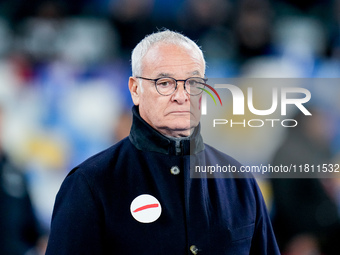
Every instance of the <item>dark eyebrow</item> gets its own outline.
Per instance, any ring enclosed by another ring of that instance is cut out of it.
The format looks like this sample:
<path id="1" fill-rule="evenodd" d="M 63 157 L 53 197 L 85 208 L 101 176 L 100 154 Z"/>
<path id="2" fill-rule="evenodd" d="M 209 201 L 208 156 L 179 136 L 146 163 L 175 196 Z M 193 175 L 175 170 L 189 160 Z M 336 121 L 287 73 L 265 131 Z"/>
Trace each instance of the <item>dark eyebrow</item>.
<path id="1" fill-rule="evenodd" d="M 157 78 L 170 77 L 171 77 L 173 76 L 169 73 L 160 73 L 155 77 Z"/>
<path id="2" fill-rule="evenodd" d="M 201 76 L 201 73 L 197 70 L 194 71 L 189 73 L 192 75 L 197 76 L 195 75 L 200 76 Z"/>

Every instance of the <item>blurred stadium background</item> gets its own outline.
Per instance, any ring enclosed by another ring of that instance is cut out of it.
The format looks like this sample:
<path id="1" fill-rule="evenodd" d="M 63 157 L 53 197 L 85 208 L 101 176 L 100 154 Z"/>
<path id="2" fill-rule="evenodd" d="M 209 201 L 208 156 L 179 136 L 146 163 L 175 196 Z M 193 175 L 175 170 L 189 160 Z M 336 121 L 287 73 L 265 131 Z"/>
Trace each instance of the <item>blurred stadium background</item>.
<path id="1" fill-rule="evenodd" d="M 207 62 L 207 77 L 339 78 L 340 74 L 340 0 L 334 0 L 181 0 L 57 0 L 53 1 L 39 0 L 26 1 L 18 0 L 0 0 L 0 108 L 2 113 L 0 135 L 1 148 L 23 172 L 26 177 L 35 212 L 42 227 L 48 232 L 55 195 L 68 171 L 88 157 L 128 135 L 130 123 L 130 109 L 132 105 L 127 85 L 130 69 L 130 54 L 133 47 L 147 34 L 166 28 L 182 32 L 202 46 Z M 339 91 L 325 91 L 320 88 L 315 94 L 328 100 L 320 100 L 320 105 L 331 102 L 332 107 L 329 117 L 334 125 L 329 148 L 334 159 L 340 151 Z M 263 182 L 263 188 L 268 204 L 272 205 L 270 187 Z M 270 148 L 274 149 L 279 146 L 280 139 L 276 139 Z"/>

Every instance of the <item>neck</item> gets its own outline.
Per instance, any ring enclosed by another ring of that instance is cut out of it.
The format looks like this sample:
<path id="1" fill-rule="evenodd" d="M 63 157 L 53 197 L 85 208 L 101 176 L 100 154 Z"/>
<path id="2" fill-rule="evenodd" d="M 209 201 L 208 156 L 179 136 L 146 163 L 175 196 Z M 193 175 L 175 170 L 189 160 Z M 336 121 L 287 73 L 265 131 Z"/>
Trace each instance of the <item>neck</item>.
<path id="1" fill-rule="evenodd" d="M 181 148 L 180 155 L 185 155 L 196 154 L 204 149 L 204 144 L 202 138 L 200 134 L 200 127 L 199 125 L 188 132 L 183 132 L 187 130 L 183 130 L 182 132 L 177 132 L 161 133 L 153 128 L 146 122 L 139 115 L 137 107 L 133 107 L 133 122 L 130 133 L 129 138 L 132 143 L 137 149 L 141 150 L 157 152 L 170 155 L 179 155 L 177 144 L 179 143 Z"/>

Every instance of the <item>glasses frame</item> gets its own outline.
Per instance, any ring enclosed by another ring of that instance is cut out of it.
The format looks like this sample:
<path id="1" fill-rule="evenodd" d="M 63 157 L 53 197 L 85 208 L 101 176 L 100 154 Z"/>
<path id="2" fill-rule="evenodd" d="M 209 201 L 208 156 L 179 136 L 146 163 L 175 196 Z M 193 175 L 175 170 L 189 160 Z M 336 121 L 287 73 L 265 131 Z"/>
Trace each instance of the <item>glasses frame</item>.
<path id="1" fill-rule="evenodd" d="M 136 76 L 136 78 L 151 81 L 153 81 L 157 92 L 161 95 L 163 96 L 167 96 L 171 95 L 176 91 L 178 86 L 178 82 L 184 82 L 184 88 L 186 92 L 187 93 L 192 96 L 196 96 L 200 95 L 203 91 L 203 90 L 199 91 L 201 92 L 197 94 L 191 94 L 187 91 L 186 86 L 186 82 L 191 79 L 196 78 L 202 79 L 204 81 L 203 85 L 205 86 L 208 80 L 207 78 L 197 77 L 190 77 L 186 79 L 182 80 L 178 80 L 171 77 L 162 77 L 154 79 L 142 77 L 140 76 Z M 169 94 L 163 94 L 158 91 L 157 86 L 157 81 L 161 79 L 171 79 L 175 81 L 176 83 L 176 85 L 174 91 Z"/>

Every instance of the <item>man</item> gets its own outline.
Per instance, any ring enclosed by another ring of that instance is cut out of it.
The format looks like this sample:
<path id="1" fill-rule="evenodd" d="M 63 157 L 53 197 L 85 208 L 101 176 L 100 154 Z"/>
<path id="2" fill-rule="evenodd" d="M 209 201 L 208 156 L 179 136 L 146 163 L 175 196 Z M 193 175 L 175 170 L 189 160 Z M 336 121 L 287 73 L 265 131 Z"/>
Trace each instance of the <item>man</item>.
<path id="1" fill-rule="evenodd" d="M 129 80 L 129 87 L 134 104 L 133 111 L 133 122 L 129 136 L 107 150 L 94 156 L 72 170 L 64 182 L 58 194 L 55 205 L 47 254 L 172 254 L 279 254 L 275 239 L 262 197 L 254 179 L 191 179 L 189 171 L 190 154 L 208 162 L 241 166 L 237 161 L 203 143 L 199 130 L 201 89 L 204 85 L 205 64 L 202 52 L 195 43 L 183 35 L 169 31 L 162 31 L 146 37 L 137 45 L 132 54 L 132 76 Z"/>

